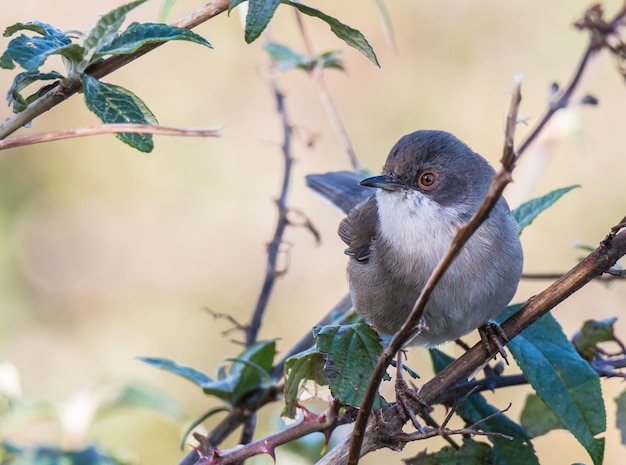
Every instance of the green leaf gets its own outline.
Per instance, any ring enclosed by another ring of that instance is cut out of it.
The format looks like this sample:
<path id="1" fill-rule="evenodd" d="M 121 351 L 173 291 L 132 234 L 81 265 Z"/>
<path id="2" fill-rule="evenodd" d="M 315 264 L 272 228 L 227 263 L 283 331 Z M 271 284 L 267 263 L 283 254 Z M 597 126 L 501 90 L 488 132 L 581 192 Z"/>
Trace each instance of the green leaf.
<path id="1" fill-rule="evenodd" d="M 107 402 L 101 404 L 98 409 L 98 415 L 103 415 L 120 408 L 129 407 L 139 407 L 149 409 L 163 414 L 175 421 L 179 422 L 187 418 L 185 410 L 179 402 L 167 394 L 153 387 L 136 384 L 127 384 L 118 389 L 115 393 L 115 395 L 110 397 Z"/>
<path id="2" fill-rule="evenodd" d="M 557 429 L 566 429 L 565 426 L 539 396 L 530 393 L 527 397 L 525 405 L 520 417 L 520 423 L 532 438 L 543 435 L 552 430 Z"/>
<path id="3" fill-rule="evenodd" d="M 345 404 L 353 406 L 360 406 L 369 381 L 382 348 L 378 335 L 364 321 L 355 324 L 339 326 L 316 326 L 313 331 L 317 341 L 317 350 L 323 354 L 326 360 L 324 371 L 329 381 L 331 391 L 334 396 Z M 377 393 L 373 408 L 380 408 L 387 405 L 387 401 Z"/>
<path id="4" fill-rule="evenodd" d="M 15 68 L 15 64 L 12 59 L 11 54 L 7 51 L 6 51 L 1 55 L 0 56 L 0 68 L 9 70 Z"/>
<path id="5" fill-rule="evenodd" d="M 145 44 L 163 42 L 175 40 L 184 40 L 203 45 L 212 48 L 211 44 L 201 36 L 187 29 L 168 25 L 161 23 L 141 23 L 133 22 L 129 27 L 111 42 L 97 50 L 95 56 L 99 57 L 107 55 L 115 55 L 130 54 L 136 51 Z"/>
<path id="6" fill-rule="evenodd" d="M 615 399 L 617 407 L 616 418 L 616 425 L 621 433 L 621 443 L 626 446 L 626 391 L 624 391 Z"/>
<path id="7" fill-rule="evenodd" d="M 284 366 L 284 406 L 281 415 L 292 419 L 295 419 L 298 395 L 303 385 L 308 381 L 312 381 L 318 385 L 328 385 L 328 381 L 323 369 L 325 361 L 323 355 L 314 348 L 310 348 L 287 359 Z"/>
<path id="8" fill-rule="evenodd" d="M 3 34 L 4 37 L 8 37 L 20 31 L 29 31 L 34 32 L 42 36 L 46 36 L 57 39 L 62 42 L 69 39 L 64 32 L 46 23 L 38 21 L 32 21 L 24 23 L 19 22 L 6 28 Z"/>
<path id="9" fill-rule="evenodd" d="M 269 377 L 275 355 L 275 340 L 268 340 L 259 342 L 244 350 L 234 361 L 228 370 L 224 367 L 220 367 L 217 380 L 212 380 L 202 385 L 203 391 L 207 394 L 215 396 L 232 405 L 236 405 L 242 398 L 254 391 L 267 387 L 272 381 Z"/>
<path id="10" fill-rule="evenodd" d="M 545 403 L 588 452 L 595 465 L 601 464 L 604 451 L 604 439 L 594 437 L 606 429 L 606 414 L 598 375 L 578 353 L 566 337 L 557 321 L 548 313 L 517 336 L 508 345 L 515 359 L 531 385 Z M 502 321 L 517 311 L 522 305 L 513 305 L 508 307 L 498 319 Z"/>
<path id="11" fill-rule="evenodd" d="M 277 7 L 282 2 L 279 0 L 249 0 L 248 5 L 248 10 L 246 18 L 245 31 L 245 42 L 250 43 L 257 39 L 266 27 L 273 16 Z"/>
<path id="12" fill-rule="evenodd" d="M 34 82 L 41 81 L 56 80 L 63 79 L 62 75 L 56 72 L 45 73 L 41 73 L 37 71 L 27 71 L 17 75 L 8 91 L 7 98 L 9 105 L 13 107 L 14 112 L 18 113 L 26 108 L 31 101 L 39 97 L 41 89 L 27 97 L 22 97 L 21 91 Z"/>
<path id="13" fill-rule="evenodd" d="M 601 320 L 589 320 L 585 321 L 581 330 L 577 331 L 572 338 L 572 343 L 580 355 L 589 361 L 593 360 L 599 349 L 597 344 L 605 342 L 616 341 L 614 330 L 614 325 L 618 318 L 609 318 Z"/>
<path id="14" fill-rule="evenodd" d="M 7 62 L 9 57 L 27 71 L 35 71 L 43 64 L 49 55 L 57 53 L 67 45 L 71 44 L 71 40 L 64 35 L 54 34 L 31 37 L 22 34 L 11 40 L 4 55 L 3 62 Z"/>
<path id="15" fill-rule="evenodd" d="M 84 73 L 81 77 L 87 107 L 100 118 L 103 123 L 124 123 L 155 124 L 156 120 L 145 104 L 133 93 L 121 87 L 104 83 Z M 151 134 L 117 133 L 116 137 L 131 146 L 143 152 L 150 152 L 154 146 Z"/>
<path id="16" fill-rule="evenodd" d="M 164 370 L 188 380 L 199 386 L 202 386 L 207 383 L 213 381 L 210 377 L 203 373 L 193 368 L 181 365 L 172 360 L 164 358 L 142 357 L 137 357 L 141 361 L 157 368 Z"/>
<path id="17" fill-rule="evenodd" d="M 458 450 L 450 446 L 446 446 L 434 453 L 429 453 L 425 450 L 419 453 L 414 457 L 407 459 L 403 459 L 406 465 L 481 465 L 494 463 L 492 448 L 487 444 L 473 440 L 474 439 L 464 437 L 462 446 Z"/>
<path id="18" fill-rule="evenodd" d="M 320 19 L 328 24 L 335 35 L 347 44 L 359 51 L 377 66 L 381 67 L 373 49 L 361 32 L 347 25 L 317 9 L 301 3 L 289 0 L 282 0 L 282 3 L 289 5 L 296 8 L 302 13 Z"/>
<path id="19" fill-rule="evenodd" d="M 531 224 L 538 215 L 552 205 L 565 194 L 573 189 L 581 186 L 577 185 L 573 185 L 571 186 L 557 189 L 541 197 L 529 201 L 521 205 L 511 212 L 518 224 L 518 233 L 520 234 L 525 227 Z"/>
<path id="20" fill-rule="evenodd" d="M 96 24 L 93 29 L 90 30 L 88 35 L 83 42 L 83 46 L 89 54 L 93 54 L 97 50 L 112 40 L 116 35 L 124 21 L 128 12 L 134 9 L 148 0 L 137 0 L 114 9 L 102 16 Z"/>
<path id="21" fill-rule="evenodd" d="M 268 42 L 263 45 L 263 47 L 273 60 L 275 60 L 278 64 L 278 70 L 283 71 L 296 67 L 306 67 L 306 65 L 310 63 L 309 57 L 296 52 L 287 46 L 278 43 Z"/>

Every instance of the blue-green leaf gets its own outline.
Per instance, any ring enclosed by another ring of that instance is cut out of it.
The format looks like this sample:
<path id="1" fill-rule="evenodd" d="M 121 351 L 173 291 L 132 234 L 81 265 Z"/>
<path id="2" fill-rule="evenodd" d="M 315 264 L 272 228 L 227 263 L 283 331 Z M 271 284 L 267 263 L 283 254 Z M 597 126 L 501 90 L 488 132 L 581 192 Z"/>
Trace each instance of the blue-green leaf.
<path id="1" fill-rule="evenodd" d="M 525 330 L 511 341 L 508 346 L 527 379 L 539 396 L 563 424 L 587 450 L 595 465 L 601 464 L 604 451 L 604 439 L 594 437 L 606 430 L 606 414 L 598 375 L 578 353 L 563 332 L 559 324 L 551 315 L 547 314 Z M 498 319 L 502 321 L 517 311 L 522 306 L 513 304 L 507 308 Z"/>
<path id="2" fill-rule="evenodd" d="M 29 31 L 34 32 L 42 36 L 46 36 L 57 39 L 62 42 L 69 39 L 65 33 L 49 24 L 38 21 L 32 21 L 24 23 L 19 22 L 6 28 L 3 34 L 4 37 L 8 37 L 19 31 Z"/>
<path id="3" fill-rule="evenodd" d="M 84 48 L 91 54 L 109 42 L 115 37 L 126 17 L 127 13 L 148 0 L 137 0 L 114 9 L 103 15 L 89 32 L 83 43 Z"/>
<path id="4" fill-rule="evenodd" d="M 309 57 L 296 52 L 289 47 L 282 44 L 271 42 L 263 44 L 263 47 L 270 56 L 274 60 L 278 63 L 278 70 L 283 71 L 296 67 L 305 66 L 310 62 Z"/>
<path id="5" fill-rule="evenodd" d="M 43 81 L 63 79 L 62 75 L 56 72 L 45 73 L 41 73 L 37 71 L 28 71 L 19 74 L 15 77 L 13 83 L 9 89 L 7 96 L 8 103 L 13 106 L 14 112 L 18 113 L 27 107 L 31 101 L 39 97 L 39 91 L 32 94 L 28 97 L 23 97 L 21 93 L 24 88 L 37 81 Z"/>
<path id="6" fill-rule="evenodd" d="M 309 6 L 292 0 L 282 0 L 282 3 L 289 5 L 296 8 L 302 13 L 320 19 L 328 24 L 335 35 L 347 44 L 359 51 L 377 66 L 381 67 L 373 49 L 361 32 L 347 25 L 315 8 Z"/>
<path id="7" fill-rule="evenodd" d="M 153 43 L 176 40 L 184 40 L 207 46 L 207 47 L 212 48 L 211 44 L 201 36 L 187 29 L 168 25 L 161 23 L 141 23 L 133 22 L 126 30 L 116 37 L 108 44 L 97 50 L 95 56 L 130 54 L 136 51 L 142 46 L 149 43 Z"/>
<path id="8" fill-rule="evenodd" d="M 137 357 L 141 361 L 155 367 L 166 371 L 189 380 L 195 384 L 201 386 L 212 381 L 210 377 L 203 373 L 191 367 L 180 365 L 176 362 L 172 360 L 164 358 L 144 357 Z"/>
<path id="9" fill-rule="evenodd" d="M 230 15 L 231 10 L 237 6 L 238 5 L 248 0 L 230 0 L 228 12 Z"/>
<path id="10" fill-rule="evenodd" d="M 247 43 L 250 43 L 257 39 L 266 27 L 273 16 L 277 7 L 281 2 L 281 0 L 249 0 L 245 28 L 245 39 Z"/>
<path id="11" fill-rule="evenodd" d="M 317 341 L 317 350 L 323 354 L 326 361 L 324 371 L 328 379 L 332 394 L 343 403 L 353 406 L 360 406 L 366 389 L 382 348 L 378 335 L 364 321 L 355 324 L 345 325 L 316 326 L 313 331 Z M 387 405 L 387 401 L 377 393 L 373 408 L 379 408 Z"/>
<path id="12" fill-rule="evenodd" d="M 83 74 L 81 78 L 87 107 L 100 118 L 103 123 L 124 123 L 155 124 L 154 116 L 140 99 L 131 92 L 118 86 L 103 83 L 87 74 Z M 118 138 L 129 145 L 143 152 L 150 152 L 154 147 L 152 135 L 148 134 L 124 133 L 116 133 Z"/>
<path id="13" fill-rule="evenodd" d="M 531 224 L 538 215 L 552 205 L 565 194 L 573 189 L 580 187 L 578 184 L 554 190 L 543 196 L 529 201 L 520 206 L 511 212 L 518 224 L 518 233 L 520 234 L 525 227 Z"/>
<path id="14" fill-rule="evenodd" d="M 56 53 L 65 46 L 71 44 L 71 40 L 67 36 L 49 35 L 30 37 L 22 34 L 11 40 L 5 53 L 8 57 L 3 60 L 4 62 L 9 57 L 27 71 L 35 71 L 41 66 L 49 55 Z"/>

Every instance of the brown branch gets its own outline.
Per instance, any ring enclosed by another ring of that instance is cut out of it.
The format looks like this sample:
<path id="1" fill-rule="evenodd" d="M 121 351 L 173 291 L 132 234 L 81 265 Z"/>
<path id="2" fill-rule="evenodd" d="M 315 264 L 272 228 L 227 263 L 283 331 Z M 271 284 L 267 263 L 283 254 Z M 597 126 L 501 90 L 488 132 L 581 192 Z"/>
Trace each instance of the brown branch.
<path id="1" fill-rule="evenodd" d="M 75 81 L 54 87 L 31 104 L 23 111 L 7 119 L 0 124 L 0 139 L 3 139 L 30 122 L 38 116 L 64 101 L 77 92 L 82 88 L 80 81 Z M 109 74 L 162 45 L 165 42 L 146 44 L 132 54 L 112 56 L 87 68 L 86 72 L 94 77 L 99 79 Z M 228 9 L 229 0 L 213 0 L 198 8 L 184 17 L 171 24 L 175 26 L 191 29 Z"/>
<path id="2" fill-rule="evenodd" d="M 626 279 L 626 270 L 617 269 L 611 268 L 613 269 L 608 270 L 602 275 L 595 278 L 596 281 L 610 281 L 621 280 Z M 531 280 L 553 280 L 561 278 L 563 275 L 563 273 L 525 273 L 522 275 L 522 279 Z"/>
<path id="3" fill-rule="evenodd" d="M 22 135 L 0 140 L 0 150 L 2 150 L 45 142 L 49 142 L 73 138 L 115 133 L 127 133 L 150 134 L 172 136 L 197 137 L 220 137 L 220 129 L 217 127 L 195 128 L 180 128 L 164 126 L 158 126 L 146 124 L 138 124 L 125 123 L 121 124 L 105 124 L 97 126 L 76 128 L 35 134 Z"/>

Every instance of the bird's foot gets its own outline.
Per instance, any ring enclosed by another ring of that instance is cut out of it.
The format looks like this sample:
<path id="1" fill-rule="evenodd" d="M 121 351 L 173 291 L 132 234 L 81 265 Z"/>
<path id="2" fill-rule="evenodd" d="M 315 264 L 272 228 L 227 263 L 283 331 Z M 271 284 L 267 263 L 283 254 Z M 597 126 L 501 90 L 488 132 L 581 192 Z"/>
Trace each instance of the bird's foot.
<path id="1" fill-rule="evenodd" d="M 395 384 L 396 398 L 396 406 L 401 419 L 406 423 L 409 419 L 418 432 L 423 432 L 423 427 L 417 419 L 415 412 L 429 412 L 431 409 L 422 398 L 419 394 L 418 389 L 409 387 L 402 374 L 402 351 L 399 350 L 397 360 L 397 371 Z"/>
<path id="2" fill-rule="evenodd" d="M 482 343 L 486 350 L 495 358 L 498 353 L 502 356 L 507 365 L 509 364 L 507 352 L 504 347 L 508 342 L 508 338 L 500 326 L 494 322 L 487 322 L 486 324 L 478 328 Z"/>

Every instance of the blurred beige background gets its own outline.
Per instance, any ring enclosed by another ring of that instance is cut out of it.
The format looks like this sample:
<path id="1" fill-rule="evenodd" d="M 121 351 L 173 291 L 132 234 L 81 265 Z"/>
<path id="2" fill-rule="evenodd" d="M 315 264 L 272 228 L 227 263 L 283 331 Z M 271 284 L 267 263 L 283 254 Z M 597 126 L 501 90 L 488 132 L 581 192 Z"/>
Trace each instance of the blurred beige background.
<path id="1" fill-rule="evenodd" d="M 141 97 L 165 126 L 223 126 L 223 138 L 205 140 L 157 137 L 153 154 L 141 154 L 110 136 L 77 139 L 5 151 L 0 156 L 0 360 L 12 362 L 20 372 L 24 397 L 65 403 L 83 391 L 134 381 L 160 388 L 181 402 L 194 417 L 215 405 L 189 383 L 135 361 L 136 356 L 164 356 L 213 374 L 216 364 L 241 350 L 220 334 L 230 326 L 200 310 L 205 306 L 245 322 L 253 308 L 265 271 L 265 247 L 276 221 L 275 204 L 281 178 L 281 127 L 266 77 L 268 59 L 259 42 L 245 44 L 238 14 L 220 16 L 195 29 L 214 45 L 214 50 L 182 42 L 169 44 L 103 79 L 127 87 Z M 588 40 L 571 25 L 589 5 L 588 1 L 445 2 L 389 0 L 387 4 L 397 39 L 397 50 L 388 45 L 374 2 L 312 2 L 365 34 L 380 58 L 380 70 L 334 37 L 323 22 L 305 19 L 317 51 L 342 48 L 347 72 L 328 71 L 326 80 L 363 166 L 378 172 L 390 147 L 401 135 L 419 128 L 448 129 L 496 164 L 501 154 L 502 134 L 514 74 L 524 73 L 522 113 L 529 126 L 519 126 L 519 141 L 545 110 L 550 82 L 566 84 Z M 600 99 L 599 107 L 576 107 L 561 114 L 525 156 L 507 193 L 512 206 L 561 186 L 581 184 L 523 233 L 527 272 L 567 271 L 583 254 L 572 243 L 597 244 L 626 211 L 625 82 L 608 55 L 596 58 L 579 89 Z M 292 151 L 296 161 L 289 205 L 306 213 L 323 235 L 319 247 L 304 228 L 289 228 L 284 262 L 290 270 L 277 284 L 261 333 L 262 338 L 280 337 L 279 349 L 284 350 L 311 328 L 346 291 L 344 250 L 334 231 L 342 216 L 307 190 L 303 181 L 306 174 L 350 167 L 306 74 L 294 70 L 279 77 L 289 113 L 298 135 Z M 128 409 L 95 424 L 88 437 L 141 463 L 177 463 L 181 427 L 154 413 Z M 89 29 L 99 14 L 122 4 L 112 0 L 55 2 L 24 0 L 3 4 L 1 27 L 38 18 L 61 29 Z M 587 319 L 618 316 L 617 331 L 626 338 L 626 283 L 591 284 L 553 311 L 569 336 Z M 34 121 L 26 133 L 98 124 L 78 94 Z M 566 432 L 556 432 L 534 441 L 543 463 L 590 462 L 581 446 Z M 626 451 L 615 428 L 613 399 L 625 386 L 618 380 L 603 381 L 609 414 L 605 465 L 622 463 Z M 272 27 L 275 39 L 304 52 L 291 9 L 281 5 Z M 62 436 L 55 424 L 1 430 L 15 441 L 58 442 Z M 504 408 L 512 401 L 511 415 L 516 419 L 528 390 L 519 388 L 485 395 L 497 407 Z M 129 20 L 156 21 L 160 4 L 154 0 L 129 14 Z M 516 300 L 523 300 L 544 288 L 548 282 L 523 282 Z M 417 371 L 427 372 L 424 351 L 413 351 L 410 362 Z M 178 1 L 172 20 L 197 7 L 201 2 Z M 277 406 L 259 420 L 261 429 L 276 427 Z M 402 457 L 439 446 L 436 442 L 409 445 Z M 16 72 L 1 70 L 0 89 L 7 90 Z M 278 450 L 278 463 L 298 463 L 282 449 Z M 370 456 L 363 463 L 380 463 L 384 452 Z M 52 58 L 44 69 L 60 68 L 60 59 Z M 620 5 L 615 1 L 605 3 L 610 16 Z M 0 107 L 0 119 L 11 116 L 7 105 Z M 318 138 L 311 149 L 304 143 L 312 134 Z M 400 455 L 388 453 L 389 460 L 400 461 Z M 272 463 L 266 456 L 254 463 Z M 2 51 L 9 40 L 0 38 Z"/>

